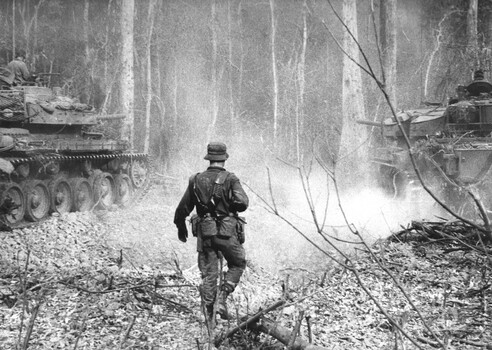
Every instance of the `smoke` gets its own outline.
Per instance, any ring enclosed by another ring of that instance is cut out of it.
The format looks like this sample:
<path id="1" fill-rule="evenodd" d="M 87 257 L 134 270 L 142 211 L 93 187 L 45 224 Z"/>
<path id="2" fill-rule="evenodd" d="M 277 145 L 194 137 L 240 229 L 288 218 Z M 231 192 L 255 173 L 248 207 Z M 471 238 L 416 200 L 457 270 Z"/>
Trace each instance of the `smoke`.
<path id="1" fill-rule="evenodd" d="M 246 213 L 248 220 L 248 241 L 246 245 L 251 260 L 274 271 L 303 268 L 312 270 L 325 269 L 332 263 L 328 257 L 311 243 L 308 239 L 333 256 L 338 255 L 318 232 L 315 221 L 323 228 L 323 233 L 333 244 L 346 253 L 352 253 L 356 247 L 360 247 L 360 236 L 370 245 L 380 239 L 384 239 L 406 226 L 413 220 L 430 219 L 441 214 L 438 206 L 434 204 L 428 195 L 421 193 L 406 199 L 396 199 L 385 194 L 377 188 L 370 186 L 363 186 L 346 191 L 337 196 L 333 183 L 322 169 L 314 168 L 304 177 L 305 183 L 303 187 L 299 170 L 277 162 L 274 167 L 271 163 L 269 169 L 270 181 L 266 169 L 261 176 L 257 172 L 255 181 L 246 183 L 255 193 L 251 198 L 251 207 Z M 273 214 L 264 201 L 277 210 L 279 215 Z M 361 236 L 354 235 L 352 230 L 356 230 Z M 307 202 L 312 202 L 311 208 Z"/>

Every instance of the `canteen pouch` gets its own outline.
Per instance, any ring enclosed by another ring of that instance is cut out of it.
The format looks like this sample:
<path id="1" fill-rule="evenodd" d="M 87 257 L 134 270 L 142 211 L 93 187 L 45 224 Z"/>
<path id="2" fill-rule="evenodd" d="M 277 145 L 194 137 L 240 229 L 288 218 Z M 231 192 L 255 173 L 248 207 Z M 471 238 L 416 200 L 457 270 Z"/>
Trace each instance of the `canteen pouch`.
<path id="1" fill-rule="evenodd" d="M 231 216 L 226 216 L 222 218 L 221 218 L 220 222 L 218 235 L 222 238 L 229 238 L 233 236 L 236 232 L 236 226 L 237 220 L 235 217 Z"/>
<path id="2" fill-rule="evenodd" d="M 244 217 L 239 217 L 237 218 L 236 229 L 238 240 L 242 245 L 245 241 L 245 226 L 246 222 Z"/>
<path id="3" fill-rule="evenodd" d="M 210 216 L 204 216 L 199 222 L 199 232 L 203 238 L 215 236 L 218 234 L 217 228 L 217 224 L 216 219 Z"/>

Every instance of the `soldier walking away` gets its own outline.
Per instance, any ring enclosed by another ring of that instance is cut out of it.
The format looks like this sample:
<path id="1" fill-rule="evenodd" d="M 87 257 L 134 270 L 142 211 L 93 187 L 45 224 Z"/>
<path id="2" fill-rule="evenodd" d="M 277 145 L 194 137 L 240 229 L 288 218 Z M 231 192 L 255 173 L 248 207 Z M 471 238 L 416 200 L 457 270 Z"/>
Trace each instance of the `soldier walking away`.
<path id="1" fill-rule="evenodd" d="M 224 320 L 228 318 L 227 306 L 226 302 L 228 295 L 234 291 L 246 266 L 245 251 L 243 247 L 244 239 L 244 219 L 238 216 L 238 212 L 243 212 L 248 208 L 249 200 L 236 175 L 225 170 L 224 165 L 228 157 L 226 145 L 219 142 L 208 143 L 207 154 L 204 158 L 211 163 L 205 172 L 195 174 L 190 177 L 188 186 L 175 212 L 174 222 L 178 229 L 178 239 L 186 243 L 188 235 L 185 219 L 196 206 L 196 214 L 191 217 L 193 235 L 197 237 L 198 264 L 202 278 L 201 294 L 203 303 L 209 320 L 213 320 L 219 273 L 219 261 L 222 255 L 227 262 L 228 269 L 224 276 L 219 293 L 216 311 Z"/>
<path id="2" fill-rule="evenodd" d="M 7 67 L 14 75 L 14 85 L 21 85 L 30 78 L 30 75 L 27 66 L 25 62 L 25 53 L 23 52 L 19 52 L 16 56 L 16 58 L 9 63 Z"/>

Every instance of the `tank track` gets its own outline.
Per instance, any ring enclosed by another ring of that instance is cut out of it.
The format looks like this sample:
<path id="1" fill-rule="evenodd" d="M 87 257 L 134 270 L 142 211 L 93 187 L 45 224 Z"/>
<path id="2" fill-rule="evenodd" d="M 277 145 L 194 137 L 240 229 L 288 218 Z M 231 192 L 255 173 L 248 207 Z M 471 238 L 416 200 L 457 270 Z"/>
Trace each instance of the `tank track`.
<path id="1" fill-rule="evenodd" d="M 144 153 L 77 154 L 45 153 L 41 154 L 5 157 L 1 160 L 9 161 L 15 170 L 9 176 L 3 174 L 0 184 L 0 230 L 9 230 L 16 228 L 29 226 L 47 217 L 49 213 L 60 212 L 93 210 L 97 208 L 106 209 L 114 205 L 118 205 L 126 207 L 140 203 L 145 196 L 150 191 L 152 184 L 153 163 L 148 155 Z M 83 203 L 93 201 L 93 206 L 85 205 L 79 208 L 79 197 Z M 27 169 L 27 175 L 22 173 L 22 168 Z"/>

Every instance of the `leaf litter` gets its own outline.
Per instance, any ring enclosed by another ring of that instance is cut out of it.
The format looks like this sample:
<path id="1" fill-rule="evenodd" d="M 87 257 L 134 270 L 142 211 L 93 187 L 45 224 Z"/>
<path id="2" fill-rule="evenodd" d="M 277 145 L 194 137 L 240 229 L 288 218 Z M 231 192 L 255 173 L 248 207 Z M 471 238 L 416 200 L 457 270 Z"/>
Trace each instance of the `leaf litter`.
<path id="1" fill-rule="evenodd" d="M 193 238 L 185 245 L 179 243 L 172 223 L 173 203 L 155 199 L 165 197 L 158 191 L 135 208 L 101 213 L 73 213 L 49 218 L 36 226 L 0 233 L 0 343 L 2 349 L 22 349 L 27 344 L 30 349 L 206 349 L 208 335 L 201 309 L 199 296 L 200 274 L 196 265 L 196 255 Z M 375 256 L 363 251 L 354 251 L 353 260 L 362 282 L 388 313 L 424 349 L 431 349 L 437 344 L 411 305 L 388 275 L 381 269 L 381 265 L 393 274 L 421 313 L 424 320 L 440 338 L 446 341 L 449 349 L 464 349 L 491 348 L 490 261 L 487 256 L 473 251 L 451 250 L 449 243 L 409 240 L 405 242 L 385 240 L 373 246 Z M 316 344 L 331 349 L 395 349 L 395 342 L 400 348 L 413 349 L 413 345 L 401 335 L 364 291 L 349 270 L 320 261 L 315 265 L 280 270 L 251 259 L 229 306 L 235 315 L 251 315 L 282 298 L 287 298 L 287 305 L 266 316 L 287 329 L 293 329 L 302 310 L 303 316 L 299 336 Z M 280 349 L 285 348 L 270 337 L 246 331 L 222 342 L 221 349 Z M 225 321 L 219 320 L 215 334 L 221 335 L 237 324 L 237 320 Z"/>

